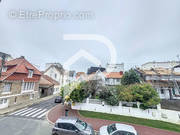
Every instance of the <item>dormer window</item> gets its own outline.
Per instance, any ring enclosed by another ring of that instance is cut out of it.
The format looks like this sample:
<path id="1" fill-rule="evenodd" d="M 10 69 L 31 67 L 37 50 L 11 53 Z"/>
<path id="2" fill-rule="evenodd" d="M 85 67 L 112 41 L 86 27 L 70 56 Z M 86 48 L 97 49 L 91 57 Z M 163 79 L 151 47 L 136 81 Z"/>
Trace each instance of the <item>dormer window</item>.
<path id="1" fill-rule="evenodd" d="M 7 71 L 7 67 L 3 67 L 2 70 L 2 72 L 6 72 Z"/>
<path id="2" fill-rule="evenodd" d="M 32 78 L 33 76 L 33 70 L 28 70 L 28 78 Z"/>

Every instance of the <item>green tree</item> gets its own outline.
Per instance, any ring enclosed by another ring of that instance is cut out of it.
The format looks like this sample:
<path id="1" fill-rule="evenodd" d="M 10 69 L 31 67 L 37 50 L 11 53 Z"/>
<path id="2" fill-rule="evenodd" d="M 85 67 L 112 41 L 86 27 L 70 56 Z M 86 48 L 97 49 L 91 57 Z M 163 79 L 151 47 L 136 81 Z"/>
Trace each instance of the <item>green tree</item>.
<path id="1" fill-rule="evenodd" d="M 74 102 L 81 102 L 86 98 L 88 97 L 88 94 L 86 89 L 84 89 L 84 85 L 85 87 L 84 83 L 80 83 L 71 93 L 70 95 L 70 99 Z"/>
<path id="2" fill-rule="evenodd" d="M 141 84 L 139 84 L 131 86 L 131 88 L 133 91 L 133 96 L 135 101 L 138 101 L 142 103 L 142 109 L 150 108 L 155 106 L 160 103 L 160 99 L 158 94 L 156 90 L 149 84 L 144 83 L 144 84 L 139 85 Z"/>
<path id="3" fill-rule="evenodd" d="M 60 91 L 60 95 L 64 100 L 64 87 L 62 87 Z"/>
<path id="4" fill-rule="evenodd" d="M 121 80 L 122 85 L 130 85 L 131 84 L 140 83 L 140 79 L 136 72 L 132 69 L 130 70 L 127 72 L 126 71 Z"/>
<path id="5" fill-rule="evenodd" d="M 99 96 L 99 98 L 103 100 L 110 105 L 114 106 L 119 105 L 119 101 L 117 96 L 116 95 L 118 94 L 115 94 L 116 92 L 114 88 L 112 87 L 102 87 L 104 88 L 100 91 Z"/>
<path id="6" fill-rule="evenodd" d="M 117 89 L 119 97 L 119 100 L 122 101 L 133 102 L 131 101 L 136 102 L 140 102 L 142 104 L 141 107 L 143 109 L 145 109 L 153 107 L 160 103 L 160 99 L 156 90 L 149 84 L 143 83 L 145 84 L 137 84 L 122 86 L 118 86 Z"/>

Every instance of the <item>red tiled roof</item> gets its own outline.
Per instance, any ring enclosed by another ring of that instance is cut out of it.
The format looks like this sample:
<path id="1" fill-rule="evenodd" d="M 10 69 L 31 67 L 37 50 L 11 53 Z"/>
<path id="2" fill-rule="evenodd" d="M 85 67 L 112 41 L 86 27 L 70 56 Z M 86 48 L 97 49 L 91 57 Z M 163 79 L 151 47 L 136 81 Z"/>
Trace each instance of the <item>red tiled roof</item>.
<path id="1" fill-rule="evenodd" d="M 4 80 L 9 77 L 15 73 L 26 74 L 28 74 L 28 70 L 30 69 L 33 70 L 33 74 L 36 75 L 41 76 L 41 72 L 31 64 L 23 57 L 19 57 L 21 58 L 18 58 L 8 61 L 5 62 L 5 66 L 9 67 L 7 68 L 9 69 L 5 72 L 3 72 L 1 77 L 0 80 Z M 0 67 L 1 65 L 1 59 L 0 61 Z M 13 78 L 16 79 L 16 78 L 17 77 Z"/>
<path id="2" fill-rule="evenodd" d="M 76 78 L 80 77 L 81 75 L 85 75 L 85 72 L 77 72 L 76 74 Z"/>
<path id="3" fill-rule="evenodd" d="M 50 77 L 46 75 L 43 75 L 43 79 L 44 78 L 50 82 L 55 85 L 59 85 L 59 82 L 58 82 Z"/>
<path id="4" fill-rule="evenodd" d="M 170 69 L 162 68 L 154 68 L 153 70 L 153 68 L 149 70 L 137 69 L 137 71 L 146 75 L 171 75 L 172 71 Z M 173 74 L 176 75 L 180 75 L 180 72 L 177 72 L 173 71 Z"/>
<path id="5" fill-rule="evenodd" d="M 107 73 L 106 76 L 106 78 L 122 78 L 123 76 L 123 74 L 119 72 L 110 72 L 112 73 Z"/>
<path id="6" fill-rule="evenodd" d="M 49 81 L 42 76 L 41 77 L 39 83 L 39 84 L 40 87 L 44 86 L 48 86 L 49 87 L 55 85 Z"/>

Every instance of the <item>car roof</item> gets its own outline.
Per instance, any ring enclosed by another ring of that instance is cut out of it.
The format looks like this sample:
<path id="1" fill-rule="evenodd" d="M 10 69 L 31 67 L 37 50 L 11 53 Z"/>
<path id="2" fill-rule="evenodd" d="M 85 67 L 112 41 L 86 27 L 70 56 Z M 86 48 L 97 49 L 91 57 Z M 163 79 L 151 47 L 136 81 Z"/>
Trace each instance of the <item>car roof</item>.
<path id="1" fill-rule="evenodd" d="M 137 133 L 134 127 L 129 125 L 116 123 L 115 125 L 116 125 L 117 130 L 122 131 L 132 132 L 132 133 L 136 134 Z"/>
<path id="2" fill-rule="evenodd" d="M 59 118 L 56 122 L 57 123 L 68 123 L 75 124 L 78 119 L 79 118 L 73 117 L 63 117 Z"/>
<path id="3" fill-rule="evenodd" d="M 56 99 L 59 98 L 63 98 L 61 96 L 57 96 Z"/>

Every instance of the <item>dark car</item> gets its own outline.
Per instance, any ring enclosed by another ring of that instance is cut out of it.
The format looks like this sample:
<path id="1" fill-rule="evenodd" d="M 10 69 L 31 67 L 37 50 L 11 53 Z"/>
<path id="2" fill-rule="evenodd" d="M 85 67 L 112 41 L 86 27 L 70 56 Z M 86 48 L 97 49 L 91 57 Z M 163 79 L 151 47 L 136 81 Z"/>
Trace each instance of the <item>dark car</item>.
<path id="1" fill-rule="evenodd" d="M 56 97 L 54 102 L 57 103 L 62 103 L 63 99 L 61 96 L 58 96 Z"/>

